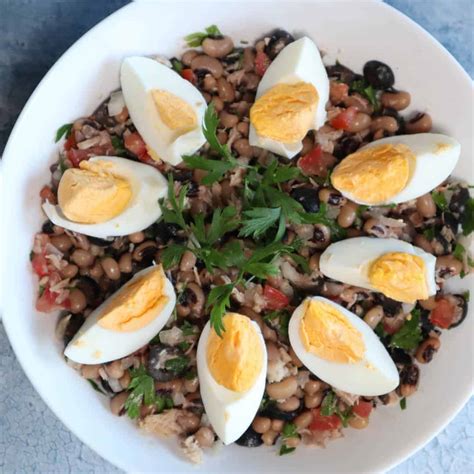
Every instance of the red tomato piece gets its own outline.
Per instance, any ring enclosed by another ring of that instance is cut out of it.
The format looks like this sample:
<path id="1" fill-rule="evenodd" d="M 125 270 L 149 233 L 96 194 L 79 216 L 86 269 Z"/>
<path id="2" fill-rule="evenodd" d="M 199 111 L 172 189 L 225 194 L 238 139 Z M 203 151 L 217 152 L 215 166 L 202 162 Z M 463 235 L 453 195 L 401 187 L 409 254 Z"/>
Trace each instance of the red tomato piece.
<path id="1" fill-rule="evenodd" d="M 46 275 L 49 273 L 48 262 L 48 261 L 43 255 L 39 254 L 35 254 L 32 259 L 31 263 L 34 271 L 37 275 L 41 277 Z"/>
<path id="2" fill-rule="evenodd" d="M 373 408 L 372 403 L 366 401 L 360 400 L 359 401 L 359 402 L 353 406 L 352 410 L 354 414 L 358 415 L 360 417 L 364 418 L 368 418 Z"/>
<path id="3" fill-rule="evenodd" d="M 38 311 L 48 313 L 56 310 L 62 308 L 62 305 L 59 305 L 55 302 L 58 295 L 57 293 L 53 292 L 48 288 L 46 288 L 36 302 L 36 308 Z"/>
<path id="4" fill-rule="evenodd" d="M 192 84 L 196 84 L 196 77 L 193 71 L 190 68 L 186 68 L 181 71 L 181 76 L 185 79 L 192 83 Z"/>
<path id="5" fill-rule="evenodd" d="M 298 165 L 301 170 L 307 175 L 316 174 L 320 170 L 322 162 L 322 157 L 323 155 L 321 146 L 317 145 L 308 153 L 302 157 L 298 161 Z"/>
<path id="6" fill-rule="evenodd" d="M 445 298 L 441 298 L 436 302 L 436 306 L 431 312 L 429 318 L 432 323 L 437 326 L 444 329 L 448 329 L 453 323 L 455 315 L 455 309 L 453 305 Z"/>
<path id="7" fill-rule="evenodd" d="M 255 58 L 255 71 L 259 76 L 263 76 L 267 69 L 270 64 L 270 60 L 268 56 L 262 51 L 257 51 Z"/>
<path id="8" fill-rule="evenodd" d="M 66 141 L 64 145 L 64 149 L 67 151 L 71 149 L 76 147 L 77 144 L 75 139 L 75 135 L 73 131 L 72 131 Z"/>
<path id="9" fill-rule="evenodd" d="M 41 198 L 43 202 L 47 200 L 48 201 L 52 204 L 56 204 L 57 203 L 56 196 L 52 190 L 50 186 L 45 186 L 41 189 L 40 194 L 40 198 Z"/>
<path id="10" fill-rule="evenodd" d="M 347 130 L 350 126 L 354 120 L 356 115 L 358 112 L 357 108 L 351 106 L 341 112 L 335 117 L 330 121 L 330 124 L 333 128 L 338 129 Z"/>
<path id="11" fill-rule="evenodd" d="M 279 310 L 287 307 L 290 301 L 288 297 L 283 293 L 275 288 L 269 285 L 265 285 L 263 291 L 264 298 L 266 299 L 266 308 L 270 310 Z"/>
<path id="12" fill-rule="evenodd" d="M 338 429 L 341 425 L 341 421 L 339 417 L 335 414 L 328 416 L 323 416 L 320 412 L 320 408 L 316 408 L 312 410 L 313 419 L 309 426 L 310 430 L 315 431 L 324 431 Z"/>

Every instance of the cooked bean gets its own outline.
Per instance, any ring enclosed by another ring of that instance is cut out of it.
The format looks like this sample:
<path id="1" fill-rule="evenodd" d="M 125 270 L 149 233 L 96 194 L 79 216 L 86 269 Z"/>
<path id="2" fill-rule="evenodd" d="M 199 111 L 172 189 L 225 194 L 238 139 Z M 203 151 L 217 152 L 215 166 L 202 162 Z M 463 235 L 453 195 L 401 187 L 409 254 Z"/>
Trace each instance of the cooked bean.
<path id="1" fill-rule="evenodd" d="M 248 91 L 255 91 L 257 88 L 261 79 L 261 77 L 254 73 L 246 73 L 243 78 L 242 82 Z M 251 101 L 253 102 L 253 96 Z"/>
<path id="2" fill-rule="evenodd" d="M 268 361 L 276 361 L 280 359 L 280 353 L 278 349 L 276 344 L 272 341 L 266 341 L 267 353 L 267 357 Z"/>
<path id="3" fill-rule="evenodd" d="M 306 383 L 304 387 L 305 392 L 309 395 L 313 395 L 317 393 L 322 387 L 322 385 L 320 381 L 318 381 L 310 379 Z"/>
<path id="4" fill-rule="evenodd" d="M 326 225 L 320 224 L 316 224 L 314 227 L 314 232 L 312 240 L 315 248 L 325 248 L 329 245 L 331 236 L 330 230 Z"/>
<path id="5" fill-rule="evenodd" d="M 419 247 L 426 251 L 427 252 L 431 253 L 433 250 L 432 244 L 425 236 L 421 234 L 417 234 L 414 239 L 414 242 L 415 246 Z"/>
<path id="6" fill-rule="evenodd" d="M 386 226 L 381 223 L 378 219 L 374 218 L 369 218 L 364 224 L 363 229 L 367 234 L 382 238 L 386 236 L 387 232 L 387 230 Z"/>
<path id="7" fill-rule="evenodd" d="M 280 382 L 272 383 L 267 386 L 267 392 L 270 398 L 277 400 L 284 400 L 294 395 L 297 389 L 297 380 L 295 376 L 290 376 Z"/>
<path id="8" fill-rule="evenodd" d="M 73 264 L 68 264 L 63 268 L 61 270 L 61 274 L 63 277 L 64 278 L 72 278 L 77 275 L 78 271 L 78 266 Z"/>
<path id="9" fill-rule="evenodd" d="M 119 268 L 122 273 L 131 273 L 133 268 L 132 265 L 132 255 L 129 253 L 125 253 L 120 256 L 119 263 Z"/>
<path id="10" fill-rule="evenodd" d="M 370 127 L 373 132 L 380 130 L 384 130 L 390 133 L 394 133 L 398 130 L 399 126 L 397 121 L 394 117 L 388 116 L 381 116 L 373 119 Z"/>
<path id="11" fill-rule="evenodd" d="M 199 386 L 199 379 L 196 377 L 192 379 L 184 379 L 183 385 L 184 389 L 187 393 L 192 393 L 196 392 Z"/>
<path id="12" fill-rule="evenodd" d="M 118 280 L 120 277 L 121 272 L 118 263 L 111 257 L 105 257 L 105 258 L 101 260 L 101 264 L 106 276 L 112 280 Z"/>
<path id="13" fill-rule="evenodd" d="M 219 114 L 219 116 L 220 124 L 225 128 L 231 128 L 237 125 L 239 121 L 239 119 L 237 115 L 231 114 L 224 110 Z"/>
<path id="14" fill-rule="evenodd" d="M 174 379 L 169 381 L 163 382 L 155 381 L 155 390 L 181 392 L 183 387 L 183 380 L 181 379 Z"/>
<path id="15" fill-rule="evenodd" d="M 221 77 L 224 71 L 221 62 L 217 59 L 203 54 L 197 56 L 192 59 L 191 63 L 191 67 L 193 71 L 200 70 L 204 70 L 209 72 L 217 79 Z"/>
<path id="16" fill-rule="evenodd" d="M 373 329 L 380 323 L 383 318 L 384 314 L 383 307 L 380 305 L 378 305 L 368 310 L 364 317 L 364 321 Z"/>
<path id="17" fill-rule="evenodd" d="M 300 438 L 298 437 L 290 437 L 285 440 L 285 445 L 289 448 L 296 448 L 299 444 L 300 442 Z"/>
<path id="18" fill-rule="evenodd" d="M 70 238 L 67 234 L 64 234 L 60 235 L 54 235 L 50 237 L 51 244 L 63 253 L 68 251 L 73 245 L 73 244 Z"/>
<path id="19" fill-rule="evenodd" d="M 249 131 L 249 123 L 247 122 L 239 122 L 236 128 L 239 133 L 244 137 L 248 137 Z"/>
<path id="20" fill-rule="evenodd" d="M 373 111 L 374 111 L 372 106 L 369 101 L 358 94 L 354 94 L 344 98 L 343 102 L 346 107 L 354 107 L 360 112 L 370 115 L 372 115 Z"/>
<path id="21" fill-rule="evenodd" d="M 235 92 L 233 87 L 227 80 L 222 77 L 220 77 L 217 81 L 217 88 L 219 97 L 224 101 L 222 102 L 233 102 L 235 99 Z"/>
<path id="22" fill-rule="evenodd" d="M 242 69 L 247 72 L 250 72 L 254 70 L 255 60 L 255 53 L 252 47 L 246 47 L 243 52 Z"/>
<path id="23" fill-rule="evenodd" d="M 336 206 L 342 206 L 346 203 L 346 199 L 337 191 L 333 189 L 329 188 L 321 188 L 318 193 L 320 201 Z"/>
<path id="24" fill-rule="evenodd" d="M 437 257 L 436 262 L 436 269 L 438 274 L 442 277 L 450 277 L 455 276 L 460 274 L 463 269 L 463 263 L 456 258 L 452 255 L 441 256 Z"/>
<path id="25" fill-rule="evenodd" d="M 184 52 L 181 58 L 181 62 L 186 66 L 191 66 L 191 63 L 193 59 L 197 56 L 198 56 L 198 51 L 194 50 L 188 50 Z"/>
<path id="26" fill-rule="evenodd" d="M 436 216 L 436 206 L 430 192 L 417 198 L 416 202 L 416 206 L 417 210 L 423 217 L 428 218 Z"/>
<path id="27" fill-rule="evenodd" d="M 188 284 L 187 289 L 189 291 L 193 294 L 191 302 L 189 304 L 190 309 L 194 316 L 201 316 L 204 307 L 205 301 L 205 297 L 202 288 L 198 285 L 193 282 Z"/>
<path id="28" fill-rule="evenodd" d="M 239 138 L 233 143 L 233 147 L 237 152 L 240 156 L 251 157 L 253 153 L 253 150 L 249 143 L 248 139 L 246 138 Z"/>
<path id="29" fill-rule="evenodd" d="M 141 261 L 148 256 L 149 256 L 155 253 L 158 248 L 157 243 L 154 241 L 149 240 L 143 242 L 136 247 L 133 252 L 132 256 L 135 261 Z"/>
<path id="30" fill-rule="evenodd" d="M 299 399 L 295 396 L 293 396 L 281 402 L 277 402 L 277 408 L 281 410 L 286 412 L 290 412 L 295 410 L 299 408 L 300 404 L 300 403 Z"/>
<path id="31" fill-rule="evenodd" d="M 103 273 L 103 269 L 100 263 L 96 261 L 96 262 L 89 270 L 88 275 L 96 280 L 97 280 L 102 277 Z"/>
<path id="32" fill-rule="evenodd" d="M 206 74 L 206 75 L 203 80 L 203 89 L 208 92 L 215 92 L 217 89 L 217 82 L 215 78 L 210 74 Z"/>
<path id="33" fill-rule="evenodd" d="M 186 250 L 183 255 L 180 262 L 180 271 L 186 272 L 191 270 L 195 267 L 197 259 L 194 253 L 188 250 Z"/>
<path id="34" fill-rule="evenodd" d="M 128 388 L 129 384 L 130 384 L 131 378 L 130 374 L 128 370 L 126 370 L 123 375 L 119 380 L 120 385 L 125 389 Z"/>
<path id="35" fill-rule="evenodd" d="M 184 317 L 182 318 L 189 316 L 191 312 L 190 306 L 179 304 L 176 305 L 177 315 L 180 317 Z"/>
<path id="36" fill-rule="evenodd" d="M 432 310 L 435 308 L 437 303 L 436 302 L 435 296 L 431 296 L 425 300 L 420 300 L 419 303 L 420 305 L 423 309 L 431 311 Z"/>
<path id="37" fill-rule="evenodd" d="M 344 228 L 351 227 L 354 222 L 357 216 L 357 212 L 358 204 L 348 201 L 341 209 L 338 216 L 337 221 L 340 226 Z"/>
<path id="38" fill-rule="evenodd" d="M 75 249 L 71 255 L 71 259 L 78 267 L 82 268 L 91 266 L 94 261 L 94 256 L 89 252 L 85 250 L 81 249 Z"/>
<path id="39" fill-rule="evenodd" d="M 290 346 L 289 350 L 289 354 L 291 358 L 293 364 L 298 368 L 302 367 L 303 365 L 303 364 L 296 354 L 291 346 Z"/>
<path id="40" fill-rule="evenodd" d="M 81 290 L 75 288 L 70 291 L 69 295 L 70 309 L 71 313 L 75 314 L 79 313 L 83 311 L 87 305 L 87 301 L 85 295 Z"/>
<path id="41" fill-rule="evenodd" d="M 262 434 L 262 440 L 264 444 L 268 446 L 272 446 L 275 442 L 276 439 L 278 435 L 278 433 L 272 430 L 269 430 Z"/>
<path id="42" fill-rule="evenodd" d="M 283 430 L 284 424 L 285 424 L 283 420 L 277 419 L 273 419 L 271 423 L 271 430 L 275 431 L 275 432 L 279 433 Z"/>
<path id="43" fill-rule="evenodd" d="M 98 256 L 103 255 L 104 251 L 100 246 L 93 244 L 92 243 L 89 250 L 93 256 L 97 257 Z"/>
<path id="44" fill-rule="evenodd" d="M 350 416 L 348 423 L 352 428 L 359 429 L 363 429 L 367 427 L 369 423 L 369 418 L 367 417 L 362 417 L 355 415 L 351 417 Z"/>
<path id="45" fill-rule="evenodd" d="M 323 392 L 318 392 L 317 394 L 311 395 L 307 394 L 304 399 L 305 407 L 309 409 L 314 408 L 315 408 L 321 405 L 323 397 Z"/>
<path id="46" fill-rule="evenodd" d="M 202 92 L 202 94 L 207 104 L 209 104 L 213 98 L 213 97 L 210 93 L 206 92 Z"/>
<path id="47" fill-rule="evenodd" d="M 228 135 L 226 131 L 222 130 L 220 130 L 217 132 L 217 136 L 219 143 L 223 145 L 227 143 L 228 139 Z"/>
<path id="48" fill-rule="evenodd" d="M 381 96 L 381 102 L 384 107 L 390 108 L 399 111 L 404 109 L 408 107 L 411 101 L 411 97 L 409 93 L 404 91 L 399 91 L 397 92 L 384 92 Z"/>
<path id="49" fill-rule="evenodd" d="M 269 430 L 271 427 L 271 419 L 267 417 L 256 416 L 252 423 L 252 428 L 258 433 L 262 434 Z"/>
<path id="50" fill-rule="evenodd" d="M 60 235 L 64 234 L 65 231 L 64 228 L 56 225 L 53 225 L 53 233 L 56 235 Z"/>
<path id="51" fill-rule="evenodd" d="M 109 363 L 105 365 L 105 370 L 108 376 L 115 379 L 120 379 L 124 374 L 124 369 L 120 360 L 116 360 L 114 361 Z"/>
<path id="52" fill-rule="evenodd" d="M 279 339 L 275 330 L 270 328 L 268 325 L 264 324 L 263 325 L 262 330 L 262 334 L 265 340 L 268 341 L 268 340 L 272 341 L 276 341 Z"/>
<path id="53" fill-rule="evenodd" d="M 101 367 L 100 363 L 99 365 L 83 365 L 81 368 L 81 376 L 87 379 L 95 379 L 99 377 L 99 370 Z"/>
<path id="54" fill-rule="evenodd" d="M 214 443 L 215 439 L 215 436 L 212 430 L 208 427 L 203 426 L 194 434 L 195 438 L 200 447 L 212 447 Z"/>
<path id="55" fill-rule="evenodd" d="M 310 257 L 309 264 L 308 264 L 311 271 L 318 271 L 319 269 L 319 265 L 321 254 L 319 253 L 315 253 Z"/>
<path id="56" fill-rule="evenodd" d="M 219 113 L 224 109 L 224 103 L 222 99 L 219 97 L 216 96 L 212 97 L 211 103 L 212 103 L 216 112 Z"/>
<path id="57" fill-rule="evenodd" d="M 224 36 L 221 38 L 205 38 L 201 45 L 204 53 L 211 57 L 216 58 L 221 58 L 227 55 L 233 50 L 234 46 L 232 39 L 228 36 Z"/>
<path id="58" fill-rule="evenodd" d="M 144 232 L 140 231 L 138 232 L 136 232 L 129 235 L 128 236 L 129 241 L 135 244 L 138 244 L 144 241 L 145 240 L 145 236 Z"/>
<path id="59" fill-rule="evenodd" d="M 372 119 L 371 119 L 370 115 L 366 114 L 367 113 L 358 112 L 355 116 L 354 120 L 350 122 L 350 123 L 346 130 L 353 133 L 359 132 L 368 128 L 371 124 Z"/>
<path id="60" fill-rule="evenodd" d="M 436 337 L 430 337 L 421 343 L 416 352 L 416 358 L 418 362 L 423 363 L 429 363 L 432 359 L 434 355 L 439 349 L 441 345 L 440 339 Z"/>
<path id="61" fill-rule="evenodd" d="M 128 392 L 124 391 L 123 391 L 114 396 L 110 401 L 110 408 L 113 414 L 119 416 L 123 414 L 124 409 L 124 405 L 128 397 Z"/>
<path id="62" fill-rule="evenodd" d="M 298 415 L 293 421 L 297 428 L 302 429 L 306 428 L 311 424 L 313 416 L 311 412 L 309 411 L 305 411 Z"/>
<path id="63" fill-rule="evenodd" d="M 353 228 L 349 228 L 348 230 L 347 228 L 347 237 L 349 238 L 361 236 L 364 234 L 361 230 Z"/>
<path id="64" fill-rule="evenodd" d="M 402 397 L 407 397 L 411 395 L 416 392 L 419 380 L 419 368 L 415 365 L 411 364 L 404 367 L 400 373 L 400 381 L 399 392 Z"/>
<path id="65" fill-rule="evenodd" d="M 432 120 L 429 114 L 425 113 L 419 113 L 405 124 L 405 128 L 406 132 L 410 134 L 421 133 L 425 133 L 430 131 L 432 127 Z"/>
<path id="66" fill-rule="evenodd" d="M 188 433 L 192 433 L 196 431 L 199 427 L 200 423 L 200 417 L 192 412 L 186 411 L 182 411 L 182 413 L 177 417 L 177 421 L 178 425 L 182 428 L 184 432 Z"/>

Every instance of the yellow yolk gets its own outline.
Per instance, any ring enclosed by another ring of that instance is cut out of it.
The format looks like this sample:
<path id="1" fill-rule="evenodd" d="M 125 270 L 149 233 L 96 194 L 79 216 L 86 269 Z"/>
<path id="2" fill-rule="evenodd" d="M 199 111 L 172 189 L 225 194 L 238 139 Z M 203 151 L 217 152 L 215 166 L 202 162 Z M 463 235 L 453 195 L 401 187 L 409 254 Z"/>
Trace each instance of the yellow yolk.
<path id="1" fill-rule="evenodd" d="M 331 177 L 332 184 L 337 190 L 350 195 L 356 200 L 371 204 L 386 202 L 403 190 L 406 186 L 410 177 L 410 169 L 416 157 L 407 146 L 400 144 L 396 145 L 384 144 L 356 152 L 346 157 L 334 170 Z"/>
<path id="2" fill-rule="evenodd" d="M 98 324 L 105 329 L 121 332 L 126 332 L 135 331 L 145 326 L 155 319 L 167 302 L 169 298 L 164 294 L 165 276 L 161 265 L 155 267 L 149 272 L 144 274 L 131 283 L 125 285 L 116 296 L 110 299 L 103 310 Z"/>
<path id="3" fill-rule="evenodd" d="M 398 252 L 393 252 L 382 255 L 371 264 L 369 271 L 369 280 L 373 287 L 387 296 L 398 301 L 408 303 L 414 303 L 418 300 L 423 300 L 428 298 L 428 288 L 426 280 L 426 272 L 424 260 L 418 256 L 406 253 Z"/>
<path id="4" fill-rule="evenodd" d="M 250 110 L 250 120 L 258 135 L 284 143 L 294 143 L 303 139 L 312 126 L 319 98 L 317 91 L 311 83 L 299 82 L 294 84 L 279 84 L 271 88 L 257 100 Z"/>
<path id="5" fill-rule="evenodd" d="M 176 132 L 175 135 L 176 137 L 186 133 L 197 127 L 197 117 L 195 112 L 191 106 L 185 101 L 179 97 L 167 91 L 159 89 L 153 89 L 151 94 L 157 110 L 163 123 L 170 129 Z"/>
<path id="6" fill-rule="evenodd" d="M 60 181 L 58 189 L 58 203 L 64 215 L 71 221 L 87 224 L 94 224 L 108 221 L 121 213 L 127 206 L 133 194 L 129 182 L 123 178 L 113 175 L 106 163 L 82 161 L 79 168 L 71 168 L 65 171 Z"/>
<path id="7" fill-rule="evenodd" d="M 222 318 L 225 330 L 220 338 L 213 329 L 209 334 L 206 357 L 208 366 L 211 374 L 217 383 L 232 391 L 245 392 L 253 386 L 262 369 L 263 363 L 263 351 L 261 345 L 261 340 L 254 326 L 248 317 L 235 313 L 228 313 Z"/>
<path id="8" fill-rule="evenodd" d="M 360 361 L 364 357 L 365 347 L 361 333 L 351 325 L 345 316 L 338 310 L 330 304 L 316 300 L 309 300 L 306 304 L 303 317 L 300 324 L 300 336 L 306 350 L 313 353 L 319 357 L 328 361 L 339 363 L 354 363 Z"/>

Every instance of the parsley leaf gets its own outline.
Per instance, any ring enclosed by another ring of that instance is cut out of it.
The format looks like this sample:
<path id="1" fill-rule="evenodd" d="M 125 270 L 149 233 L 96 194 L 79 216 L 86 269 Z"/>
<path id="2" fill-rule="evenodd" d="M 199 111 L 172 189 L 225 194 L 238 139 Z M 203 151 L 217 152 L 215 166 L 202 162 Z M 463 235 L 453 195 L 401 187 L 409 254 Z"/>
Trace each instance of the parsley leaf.
<path id="1" fill-rule="evenodd" d="M 127 389 L 131 391 L 125 403 L 125 408 L 129 417 L 133 419 L 137 418 L 139 416 L 141 404 L 150 405 L 155 402 L 155 389 L 154 380 L 147 372 L 145 367 L 142 364 L 139 368 L 130 370 L 131 380 Z"/>
<path id="2" fill-rule="evenodd" d="M 114 147 L 115 154 L 120 156 L 126 154 L 126 150 L 124 147 L 124 143 L 122 139 L 120 137 L 116 136 L 112 136 L 111 138 L 111 142 L 113 147 Z"/>
<path id="3" fill-rule="evenodd" d="M 277 330 L 281 338 L 285 340 L 288 339 L 288 329 L 289 321 L 291 316 L 287 311 L 283 310 L 279 311 L 275 310 L 263 316 L 264 320 L 269 322 L 271 327 Z"/>
<path id="4" fill-rule="evenodd" d="M 240 225 L 237 215 L 237 211 L 235 207 L 231 206 L 228 206 L 222 209 L 218 208 L 214 210 L 211 222 L 210 227 L 207 233 L 206 244 L 209 245 L 213 245 L 227 233 L 236 229 Z"/>
<path id="5" fill-rule="evenodd" d="M 172 65 L 172 69 L 178 73 L 179 74 L 181 73 L 184 67 L 183 63 L 179 60 L 176 58 L 172 58 L 170 61 Z"/>
<path id="6" fill-rule="evenodd" d="M 400 406 L 401 410 L 405 410 L 407 405 L 406 400 L 406 399 L 404 396 L 401 400 L 400 398 Z"/>
<path id="7" fill-rule="evenodd" d="M 299 436 L 297 432 L 297 428 L 295 424 L 290 422 L 287 422 L 284 426 L 282 431 L 282 435 L 283 439 L 294 438 Z"/>
<path id="8" fill-rule="evenodd" d="M 465 249 L 460 243 L 456 243 L 455 250 L 454 248 L 453 254 L 455 258 L 462 262 L 463 260 Z"/>
<path id="9" fill-rule="evenodd" d="M 166 270 L 176 265 L 180 262 L 181 258 L 187 249 L 185 246 L 177 244 L 171 244 L 162 251 L 161 257 L 161 261 L 165 270 Z"/>
<path id="10" fill-rule="evenodd" d="M 208 37 L 222 36 L 222 34 L 217 26 L 214 24 L 206 28 L 204 32 L 198 32 L 192 33 L 188 35 L 184 38 L 187 43 L 188 47 L 197 47 L 201 45 L 204 40 Z"/>
<path id="11" fill-rule="evenodd" d="M 435 236 L 435 232 L 433 228 L 428 228 L 424 230 L 423 231 L 423 235 L 430 241 L 432 241 L 433 240 Z"/>
<path id="12" fill-rule="evenodd" d="M 203 133 L 212 150 L 216 151 L 219 155 L 228 160 L 233 161 L 235 166 L 237 164 L 235 159 L 230 152 L 229 148 L 226 144 L 222 145 L 219 141 L 216 133 L 219 120 L 213 104 L 211 102 L 207 108 L 204 117 L 203 129 Z"/>
<path id="13" fill-rule="evenodd" d="M 399 348 L 405 350 L 411 350 L 416 348 L 422 339 L 422 332 L 420 326 L 420 309 L 414 309 L 411 313 L 411 318 L 406 320 L 398 332 L 392 335 L 390 343 L 390 347 Z"/>
<path id="14" fill-rule="evenodd" d="M 296 448 L 294 447 L 289 447 L 285 445 L 287 444 L 282 444 L 280 449 L 279 454 L 280 456 L 288 454 L 294 451 L 295 451 Z"/>
<path id="15" fill-rule="evenodd" d="M 244 218 L 242 222 L 242 227 L 239 233 L 239 236 L 247 237 L 251 236 L 256 240 L 263 236 L 280 218 L 281 212 L 281 208 L 273 208 L 255 207 L 243 213 Z"/>
<path id="16" fill-rule="evenodd" d="M 463 213 L 461 217 L 462 233 L 466 236 L 473 232 L 474 232 L 474 198 L 469 198 L 469 199 L 466 205 Z"/>
<path id="17" fill-rule="evenodd" d="M 188 185 L 182 186 L 179 192 L 178 198 L 175 197 L 174 182 L 172 174 L 168 174 L 168 188 L 167 201 L 171 207 L 171 209 L 166 206 L 164 202 L 160 202 L 163 218 L 166 223 L 171 223 L 179 225 L 183 230 L 187 230 L 187 225 L 183 215 L 187 192 L 188 192 Z"/>
<path id="18" fill-rule="evenodd" d="M 337 405 L 337 398 L 334 392 L 330 391 L 325 397 L 322 402 L 320 411 L 321 415 L 326 416 L 330 416 L 336 414 L 340 419 L 344 428 L 348 426 L 348 421 L 352 415 L 352 408 L 350 407 L 346 410 L 344 412 L 339 409 Z"/>
<path id="19" fill-rule="evenodd" d="M 222 320 L 223 316 L 230 304 L 230 296 L 235 286 L 234 282 L 229 284 L 214 287 L 209 293 L 207 301 L 207 308 L 211 307 L 210 320 L 211 325 L 220 337 L 225 329 Z"/>
<path id="20" fill-rule="evenodd" d="M 352 82 L 350 86 L 350 91 L 358 93 L 369 101 L 376 111 L 380 109 L 380 104 L 377 98 L 376 94 L 376 90 L 363 79 L 359 80 L 356 80 Z"/>
<path id="21" fill-rule="evenodd" d="M 201 169 L 209 172 L 202 180 L 202 184 L 206 185 L 210 185 L 220 180 L 225 174 L 227 172 L 235 167 L 235 164 L 226 161 L 209 159 L 196 155 L 192 155 L 190 156 L 183 156 L 183 160 L 189 168 L 194 169 Z"/>
<path id="22" fill-rule="evenodd" d="M 68 138 L 71 132 L 73 124 L 72 123 L 68 123 L 63 125 L 57 130 L 55 138 L 55 143 L 59 142 L 63 137 Z"/>
<path id="23" fill-rule="evenodd" d="M 446 210 L 448 206 L 447 200 L 445 196 L 442 192 L 433 191 L 431 194 L 434 201 L 437 207 L 442 211 Z"/>
<path id="24" fill-rule="evenodd" d="M 155 405 L 158 413 L 160 413 L 166 408 L 173 408 L 174 405 L 172 399 L 169 395 L 156 395 L 155 400 Z"/>
<path id="25" fill-rule="evenodd" d="M 192 336 L 196 334 L 196 326 L 190 324 L 186 319 L 183 324 L 180 328 L 182 332 L 184 337 Z"/>
<path id="26" fill-rule="evenodd" d="M 165 369 L 169 371 L 174 372 L 179 375 L 182 372 L 188 367 L 189 363 L 189 358 L 186 356 L 179 356 L 174 358 L 166 360 L 165 365 Z"/>

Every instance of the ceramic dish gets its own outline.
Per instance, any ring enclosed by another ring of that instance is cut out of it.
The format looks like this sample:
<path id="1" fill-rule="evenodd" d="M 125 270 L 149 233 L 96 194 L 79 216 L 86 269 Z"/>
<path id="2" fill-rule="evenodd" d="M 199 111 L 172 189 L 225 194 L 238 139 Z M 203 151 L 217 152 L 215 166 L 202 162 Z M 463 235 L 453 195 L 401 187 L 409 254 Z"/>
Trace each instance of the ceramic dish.
<path id="1" fill-rule="evenodd" d="M 34 312 L 35 282 L 30 270 L 28 258 L 33 235 L 44 219 L 40 212 L 38 192 L 48 177 L 48 165 L 55 161 L 57 150 L 51 136 L 59 125 L 89 113 L 118 86 L 118 71 L 122 59 L 128 55 L 160 53 L 170 57 L 181 50 L 182 36 L 214 23 L 235 39 L 253 40 L 262 33 L 279 26 L 297 34 L 304 33 L 314 38 L 328 55 L 357 70 L 369 59 L 379 58 L 393 67 L 399 88 L 412 92 L 412 110 L 424 107 L 435 118 L 437 130 L 455 137 L 462 143 L 463 153 L 454 175 L 473 182 L 471 122 L 463 112 L 472 95 L 471 80 L 444 48 L 419 27 L 401 14 L 380 2 L 271 2 L 266 2 L 142 2 L 129 5 L 102 22 L 74 45 L 57 63 L 39 85 L 19 118 L 5 150 L 3 170 L 6 194 L 2 235 L 4 253 L 2 267 L 7 276 L 2 299 L 4 324 L 14 350 L 31 382 L 56 415 L 84 442 L 113 464 L 128 471 L 152 472 L 188 472 L 195 469 L 173 453 L 174 443 L 146 437 L 131 427 L 125 418 L 116 418 L 109 411 L 106 400 L 102 399 L 60 359 L 60 346 L 52 344 L 55 319 Z M 203 468 L 208 472 L 259 472 L 312 471 L 315 465 L 323 472 L 368 472 L 385 470 L 400 462 L 435 436 L 461 408 L 472 393 L 472 313 L 459 331 L 451 331 L 443 336 L 443 349 L 434 363 L 424 368 L 422 385 L 405 412 L 381 408 L 373 417 L 370 428 L 364 431 L 349 430 L 343 442 L 331 442 L 325 450 L 300 449 L 297 456 L 279 457 L 270 449 L 247 450 L 234 446 L 209 456 Z M 450 280 L 450 288 L 460 292 L 472 286 L 471 277 L 463 280 Z"/>

